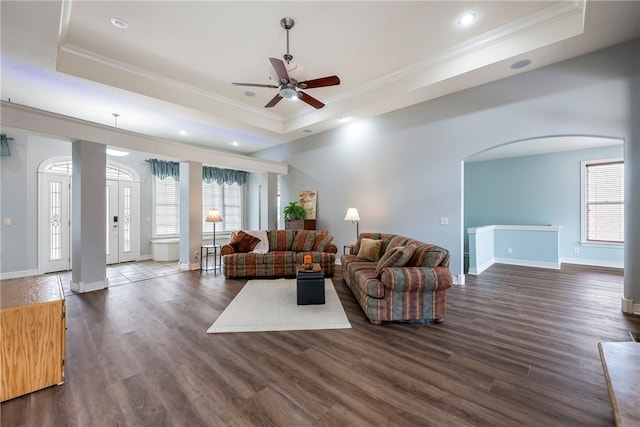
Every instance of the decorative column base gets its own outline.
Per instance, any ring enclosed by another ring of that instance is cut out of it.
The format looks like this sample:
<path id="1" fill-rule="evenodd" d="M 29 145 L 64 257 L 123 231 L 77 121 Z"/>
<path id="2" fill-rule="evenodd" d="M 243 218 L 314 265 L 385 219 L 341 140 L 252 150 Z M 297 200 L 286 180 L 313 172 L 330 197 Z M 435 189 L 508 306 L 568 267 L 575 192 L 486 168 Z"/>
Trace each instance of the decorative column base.
<path id="1" fill-rule="evenodd" d="M 621 299 L 622 311 L 624 313 L 628 314 L 639 315 L 640 317 L 640 303 L 638 303 L 634 304 L 633 300 L 622 297 Z"/>
<path id="2" fill-rule="evenodd" d="M 184 271 L 189 270 L 199 270 L 201 267 L 199 263 L 193 262 L 188 263 L 180 262 L 179 263 L 179 270 Z"/>
<path id="3" fill-rule="evenodd" d="M 78 293 L 82 293 L 95 291 L 108 288 L 108 278 L 103 281 L 99 281 L 90 283 L 82 282 L 76 282 L 70 281 L 70 287 L 71 291 Z"/>

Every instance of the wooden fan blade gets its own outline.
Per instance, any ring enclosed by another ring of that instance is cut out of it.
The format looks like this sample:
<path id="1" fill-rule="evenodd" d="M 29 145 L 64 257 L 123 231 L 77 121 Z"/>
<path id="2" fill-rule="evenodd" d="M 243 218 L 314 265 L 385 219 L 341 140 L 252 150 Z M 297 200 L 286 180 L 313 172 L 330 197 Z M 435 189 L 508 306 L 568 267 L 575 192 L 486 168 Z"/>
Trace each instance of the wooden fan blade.
<path id="1" fill-rule="evenodd" d="M 325 104 L 309 95 L 303 92 L 299 91 L 299 98 L 304 102 L 308 104 L 317 109 L 319 109 L 325 106 Z"/>
<path id="2" fill-rule="evenodd" d="M 302 82 L 298 83 L 298 87 L 306 89 L 329 86 L 336 85 L 340 85 L 340 79 L 336 75 L 330 76 L 309 80 Z"/>
<path id="3" fill-rule="evenodd" d="M 270 61 L 281 83 L 289 83 L 290 80 L 285 66 L 283 61 L 279 59 L 275 58 L 269 58 Z"/>
<path id="4" fill-rule="evenodd" d="M 279 94 L 275 94 L 277 95 L 269 101 L 265 106 L 265 108 L 269 108 L 275 106 L 282 98 Z"/>
<path id="5" fill-rule="evenodd" d="M 275 85 L 263 84 L 245 83 L 241 83 L 233 82 L 232 85 L 241 86 L 261 87 L 272 88 L 277 88 L 279 87 Z"/>

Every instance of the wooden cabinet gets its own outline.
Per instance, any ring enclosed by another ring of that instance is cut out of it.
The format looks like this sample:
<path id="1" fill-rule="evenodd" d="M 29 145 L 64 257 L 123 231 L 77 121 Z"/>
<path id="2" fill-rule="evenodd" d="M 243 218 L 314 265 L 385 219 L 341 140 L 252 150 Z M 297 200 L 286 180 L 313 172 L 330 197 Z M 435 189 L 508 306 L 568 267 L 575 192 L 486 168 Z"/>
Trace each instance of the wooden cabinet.
<path id="1" fill-rule="evenodd" d="M 19 281 L 5 281 L 0 284 L 0 355 L 1 359 L 0 384 L 0 401 L 11 399 L 46 387 L 64 382 L 66 325 L 66 310 L 63 290 L 59 283 L 42 283 Z"/>
<path id="2" fill-rule="evenodd" d="M 316 230 L 316 220 L 290 220 L 285 222 L 285 229 L 304 230 Z"/>

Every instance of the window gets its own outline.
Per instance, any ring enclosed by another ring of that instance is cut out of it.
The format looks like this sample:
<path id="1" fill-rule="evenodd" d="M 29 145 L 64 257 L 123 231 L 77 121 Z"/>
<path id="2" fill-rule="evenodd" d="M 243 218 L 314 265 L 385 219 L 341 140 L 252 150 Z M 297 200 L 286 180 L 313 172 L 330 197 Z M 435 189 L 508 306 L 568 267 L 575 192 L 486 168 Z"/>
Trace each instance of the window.
<path id="1" fill-rule="evenodd" d="M 242 228 L 242 206 L 243 192 L 242 185 L 247 182 L 248 172 L 204 166 L 202 172 L 202 227 L 203 233 L 213 233 L 214 223 L 205 222 L 208 212 L 212 208 L 216 208 L 220 211 L 223 221 L 215 226 L 216 232 L 237 230 Z M 180 195 L 179 178 L 180 166 L 178 162 L 167 161 L 155 159 L 147 159 L 154 177 L 154 228 L 153 237 L 166 237 L 179 235 L 180 231 L 179 227 Z"/>
<path id="2" fill-rule="evenodd" d="M 155 210 L 154 237 L 175 236 L 179 234 L 179 182 L 170 176 L 163 179 L 155 177 Z"/>
<path id="3" fill-rule="evenodd" d="M 242 229 L 242 186 L 235 184 L 225 184 L 221 185 L 214 182 L 209 183 L 203 182 L 202 187 L 203 215 L 203 233 L 213 233 L 213 223 L 204 221 L 210 208 L 216 208 L 220 210 L 224 222 L 216 223 L 216 233 L 220 231 L 230 231 Z"/>
<path id="4" fill-rule="evenodd" d="M 624 163 L 622 159 L 607 159 L 609 160 L 589 161 L 582 162 L 583 182 L 583 241 L 589 243 L 620 244 L 624 243 Z"/>

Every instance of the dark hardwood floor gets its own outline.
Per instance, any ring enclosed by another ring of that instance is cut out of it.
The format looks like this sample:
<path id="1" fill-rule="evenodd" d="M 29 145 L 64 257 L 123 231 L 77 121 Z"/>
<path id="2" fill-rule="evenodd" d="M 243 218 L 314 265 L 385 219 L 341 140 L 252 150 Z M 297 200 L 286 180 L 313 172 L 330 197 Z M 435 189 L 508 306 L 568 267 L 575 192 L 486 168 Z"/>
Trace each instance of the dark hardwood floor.
<path id="1" fill-rule="evenodd" d="M 67 297 L 67 364 L 66 383 L 8 401 L 1 404 L 1 426 L 308 426 L 613 426 L 614 420 L 597 347 L 599 341 L 630 341 L 629 331 L 640 331 L 640 319 L 621 314 L 622 270 L 565 265 L 558 271 L 496 264 L 479 276 L 467 276 L 465 286 L 455 286 L 448 292 L 446 320 L 442 325 L 400 324 L 370 325 L 338 273 L 333 280 L 353 328 L 342 330 L 217 334 L 204 333 L 247 281 L 224 279 L 220 274 L 187 272 Z"/>

